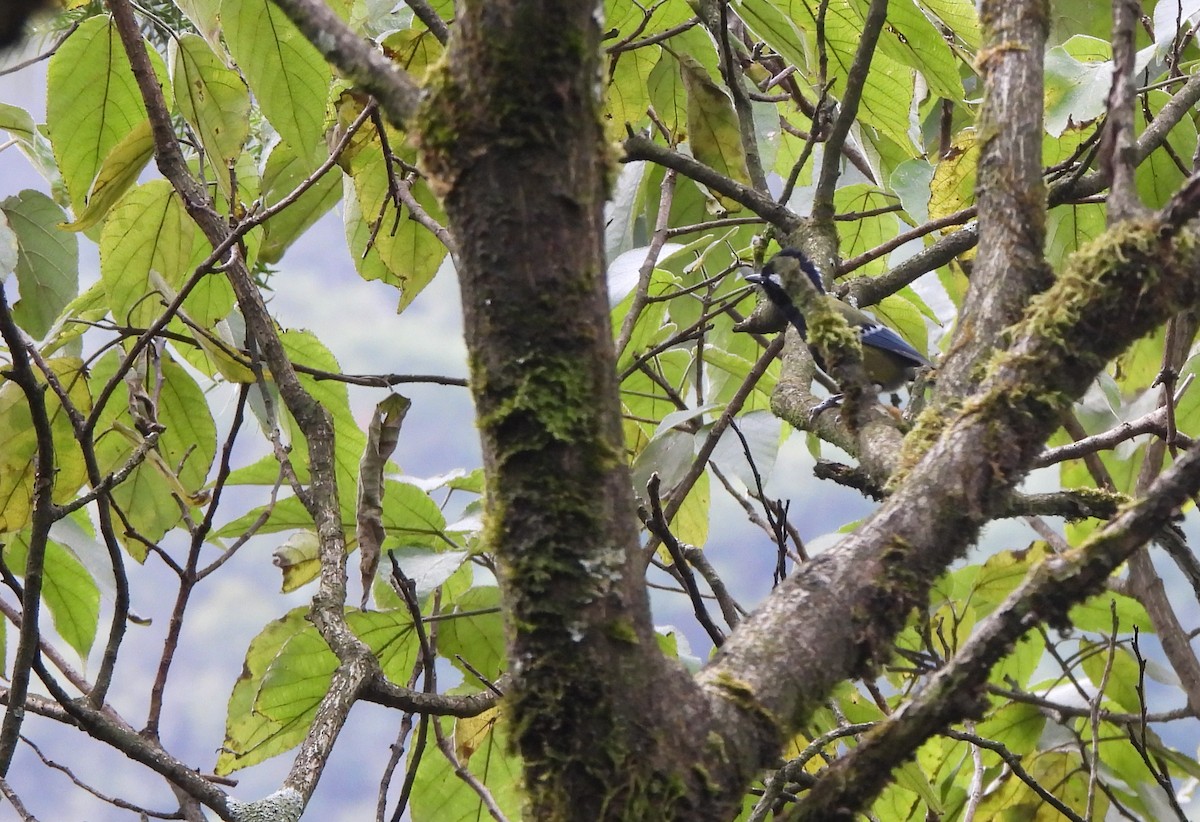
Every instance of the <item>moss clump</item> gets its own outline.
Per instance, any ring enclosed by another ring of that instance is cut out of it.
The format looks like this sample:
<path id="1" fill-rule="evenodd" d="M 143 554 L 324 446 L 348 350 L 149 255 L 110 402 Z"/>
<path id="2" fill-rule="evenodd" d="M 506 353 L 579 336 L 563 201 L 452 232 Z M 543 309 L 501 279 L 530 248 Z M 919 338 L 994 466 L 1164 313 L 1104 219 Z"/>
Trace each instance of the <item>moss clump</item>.
<path id="1" fill-rule="evenodd" d="M 779 729 L 780 724 L 772 712 L 760 703 L 751 687 L 744 682 L 734 677 L 726 671 L 721 671 L 713 684 L 722 691 L 739 710 L 757 717 L 768 727 Z"/>
<path id="2" fill-rule="evenodd" d="M 855 643 L 860 647 L 860 658 L 865 666 L 870 666 L 875 660 L 885 658 L 884 649 L 891 647 L 895 637 L 904 626 L 912 609 L 925 601 L 931 580 L 926 574 L 920 557 L 913 557 L 915 549 L 911 543 L 898 536 L 893 536 L 883 548 L 878 562 L 890 570 L 876 581 L 874 589 L 866 595 L 853 617 L 856 628 Z M 854 672 L 856 676 L 870 673 L 866 669 Z"/>
<path id="3" fill-rule="evenodd" d="M 631 622 L 627 619 L 616 619 L 607 623 L 606 632 L 609 637 L 617 641 L 629 644 L 636 645 L 640 642 L 635 629 Z"/>
<path id="4" fill-rule="evenodd" d="M 428 71 L 425 87 L 426 92 L 413 121 L 420 126 L 413 131 L 413 138 L 419 149 L 420 164 L 435 194 L 444 199 L 452 187 L 456 174 L 456 150 L 461 134 L 462 89 L 454 82 L 445 53 Z"/>
<path id="5" fill-rule="evenodd" d="M 929 450 L 941 435 L 948 421 L 954 417 L 958 410 L 955 406 L 936 405 L 926 407 L 917 418 L 912 428 L 906 435 L 903 441 L 899 458 L 888 483 L 888 491 L 893 490 Z"/>
<path id="6" fill-rule="evenodd" d="M 483 410 L 478 423 L 484 431 L 499 429 L 511 425 L 519 425 L 527 437 L 520 438 L 522 450 L 534 450 L 553 443 L 576 444 L 590 440 L 595 436 L 596 419 L 588 400 L 592 395 L 589 372 L 568 357 L 518 365 L 506 376 L 510 378 L 506 387 L 491 391 L 486 385 L 477 393 Z M 501 381 L 493 379 L 491 385 L 495 386 Z"/>

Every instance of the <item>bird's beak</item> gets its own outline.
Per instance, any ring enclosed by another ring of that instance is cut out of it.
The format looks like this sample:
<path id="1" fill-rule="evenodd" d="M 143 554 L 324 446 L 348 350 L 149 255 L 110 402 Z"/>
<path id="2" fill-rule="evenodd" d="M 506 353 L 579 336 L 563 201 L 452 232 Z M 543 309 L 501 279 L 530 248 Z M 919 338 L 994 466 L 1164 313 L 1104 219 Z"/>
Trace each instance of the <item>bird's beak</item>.
<path id="1" fill-rule="evenodd" d="M 743 279 L 747 282 L 758 285 L 764 282 L 766 278 L 760 274 L 752 273 L 744 275 Z"/>

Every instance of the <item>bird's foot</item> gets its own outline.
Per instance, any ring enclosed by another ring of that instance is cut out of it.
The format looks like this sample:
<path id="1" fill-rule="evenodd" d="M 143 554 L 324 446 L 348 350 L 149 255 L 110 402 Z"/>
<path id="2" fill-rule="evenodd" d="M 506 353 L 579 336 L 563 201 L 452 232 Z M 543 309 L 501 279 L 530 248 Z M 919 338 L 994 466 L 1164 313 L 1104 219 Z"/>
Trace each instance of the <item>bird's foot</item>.
<path id="1" fill-rule="evenodd" d="M 827 410 L 840 406 L 844 395 L 839 393 L 832 395 L 814 407 L 809 413 L 809 423 L 813 424 L 821 414 Z"/>

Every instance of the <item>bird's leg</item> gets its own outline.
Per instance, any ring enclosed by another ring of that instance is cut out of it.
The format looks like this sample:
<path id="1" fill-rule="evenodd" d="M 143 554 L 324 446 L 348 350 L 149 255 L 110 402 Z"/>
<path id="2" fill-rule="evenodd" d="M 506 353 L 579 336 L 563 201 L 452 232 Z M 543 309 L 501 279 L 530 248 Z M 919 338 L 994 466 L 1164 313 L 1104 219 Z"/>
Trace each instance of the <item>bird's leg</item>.
<path id="1" fill-rule="evenodd" d="M 830 396 L 817 405 L 809 412 L 808 419 L 810 425 L 816 422 L 817 419 L 823 412 L 832 408 L 840 406 L 844 396 L 841 392 Z"/>

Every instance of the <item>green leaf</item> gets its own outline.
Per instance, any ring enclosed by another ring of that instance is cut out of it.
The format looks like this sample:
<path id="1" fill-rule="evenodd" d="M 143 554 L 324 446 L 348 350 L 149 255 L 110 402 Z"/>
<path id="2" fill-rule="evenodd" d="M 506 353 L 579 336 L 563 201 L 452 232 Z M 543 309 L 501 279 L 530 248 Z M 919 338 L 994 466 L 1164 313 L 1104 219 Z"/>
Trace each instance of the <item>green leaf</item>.
<path id="1" fill-rule="evenodd" d="M 103 228 L 100 239 L 101 279 L 108 294 L 112 316 L 117 323 L 146 327 L 161 315 L 164 302 L 157 285 L 158 277 L 172 289 L 178 289 L 187 277 L 193 246 L 198 230 L 185 213 L 177 195 L 166 180 L 154 180 L 127 193 L 113 210 Z"/>
<path id="2" fill-rule="evenodd" d="M 724 91 L 714 82 L 699 61 L 687 54 L 677 54 L 684 88 L 687 94 L 687 117 L 688 143 L 695 158 L 722 175 L 744 184 L 750 184 L 748 172 L 736 114 L 731 101 Z M 721 201 L 729 211 L 740 207 L 726 198 Z"/>
<path id="3" fill-rule="evenodd" d="M 699 547 L 703 546 L 708 542 L 711 496 L 709 472 L 704 471 L 686 496 L 671 524 L 673 533 L 680 542 Z"/>
<path id="4" fill-rule="evenodd" d="M 658 60 L 648 77 L 648 88 L 651 104 L 659 120 L 672 135 L 672 142 L 676 143 L 686 138 L 686 134 L 681 131 L 686 129 L 687 105 L 687 96 L 683 85 L 678 62 L 667 50 L 661 49 Z"/>
<path id="5" fill-rule="evenodd" d="M 104 317 L 107 312 L 105 296 L 101 282 L 96 281 L 87 290 L 70 301 L 62 311 L 52 327 L 44 336 L 41 349 L 44 356 L 50 356 L 77 341 L 88 327 L 87 323 L 96 321 Z"/>
<path id="6" fill-rule="evenodd" d="M 389 203 L 372 216 L 361 208 L 361 195 L 355 196 L 359 184 L 347 178 L 345 182 L 345 227 L 346 237 L 358 272 L 364 280 L 380 280 L 400 290 L 397 312 L 403 311 L 432 280 L 447 252 L 445 246 L 422 226 L 408 216 L 397 217 L 396 209 Z M 440 208 L 425 184 L 414 186 L 414 193 L 423 209 L 436 219 L 441 216 Z"/>
<path id="7" fill-rule="evenodd" d="M 85 20 L 50 59 L 48 71 L 47 122 L 55 157 L 76 212 L 80 211 L 99 169 L 111 150 L 148 116 L 115 27 L 108 16 L 100 15 Z M 161 60 L 150 50 L 160 84 L 165 86 L 165 72 L 160 72 Z"/>
<path id="8" fill-rule="evenodd" d="M 157 420 L 165 428 L 160 437 L 157 450 L 167 471 L 178 480 L 185 490 L 194 495 L 206 485 L 209 471 L 216 454 L 216 428 L 204 392 L 188 371 L 179 365 L 168 355 L 161 359 L 161 371 L 157 384 Z"/>
<path id="9" fill-rule="evenodd" d="M 640 497 L 645 497 L 647 485 L 652 475 L 657 474 L 660 480 L 663 495 L 669 494 L 680 482 L 695 457 L 695 437 L 690 431 L 671 429 L 654 435 L 637 456 L 631 470 L 635 493 Z"/>
<path id="10" fill-rule="evenodd" d="M 129 188 L 135 184 L 139 175 L 154 154 L 154 142 L 150 121 L 146 119 L 134 126 L 112 149 L 106 156 L 98 172 L 85 206 L 74 221 L 62 227 L 72 231 L 85 231 L 100 222 Z"/>
<path id="11" fill-rule="evenodd" d="M 1154 633 L 1154 625 L 1142 605 L 1135 599 L 1115 592 L 1105 591 L 1072 608 L 1069 614 L 1070 622 L 1079 630 L 1106 634 L 1112 631 L 1112 608 L 1115 607 L 1120 631 L 1127 632 L 1136 629 L 1143 633 Z"/>
<path id="12" fill-rule="evenodd" d="M 1077 36 L 1047 51 L 1045 61 L 1045 129 L 1052 136 L 1059 136 L 1070 126 L 1092 121 L 1103 115 L 1111 82 L 1111 48 L 1108 43 L 1091 37 Z"/>
<path id="13" fill-rule="evenodd" d="M 56 631 L 79 655 L 81 659 L 86 660 L 95 638 L 99 618 L 100 602 L 99 589 L 87 570 L 71 552 L 52 540 L 47 546 L 43 595 L 51 614 Z"/>
<path id="14" fill-rule="evenodd" d="M 455 599 L 452 608 L 442 612 L 446 619 L 439 622 L 438 637 L 438 652 L 448 659 L 470 679 L 478 677 L 455 657 L 460 656 L 476 670 L 490 681 L 495 681 L 506 669 L 504 624 L 500 609 L 500 590 L 494 585 L 472 587 Z"/>
<path id="15" fill-rule="evenodd" d="M 646 295 L 657 299 L 645 305 L 634 326 L 625 349 L 621 354 L 618 369 L 623 370 L 630 366 L 634 359 L 643 355 L 662 335 L 669 301 L 662 298 L 677 290 L 681 287 L 680 279 L 664 268 L 655 268 L 651 273 Z M 614 339 L 619 332 L 635 298 L 632 290 L 612 309 L 612 320 Z"/>
<path id="16" fill-rule="evenodd" d="M 1046 246 L 1046 255 L 1048 259 L 1063 259 L 1103 233 L 1105 229 L 1105 205 L 1098 203 L 1087 203 L 1083 204 L 1068 204 L 1055 207 L 1048 215 Z"/>
<path id="17" fill-rule="evenodd" d="M 135 467 L 124 482 L 113 488 L 112 497 L 125 514 L 131 526 L 146 540 L 157 542 L 181 519 L 178 497 L 160 469 L 155 467 L 153 456 Z M 122 469 L 143 439 L 129 410 L 129 391 L 119 385 L 98 417 L 96 429 L 96 459 L 102 474 L 114 473 Z M 89 380 L 96 394 L 115 373 L 119 358 L 114 354 L 108 354 L 93 364 Z M 116 529 L 118 538 L 132 557 L 139 562 L 144 561 L 147 551 L 145 544 L 129 536 L 126 529 Z"/>
<path id="18" fill-rule="evenodd" d="M 652 7 L 641 7 L 626 0 L 604 0 L 603 9 L 605 28 L 619 32 L 622 38 L 633 33 L 637 28 L 642 36 L 653 35 L 674 27 L 692 18 L 694 13 L 690 3 L 683 0 L 669 0 L 657 3 Z M 440 0 L 445 3 L 452 17 L 453 3 L 449 0 Z M 652 14 L 647 20 L 642 8 L 650 8 Z"/>
<path id="19" fill-rule="evenodd" d="M 923 314 L 913 302 L 900 294 L 895 294 L 887 296 L 879 303 L 869 309 L 882 322 L 895 330 L 919 351 L 924 354 L 928 354 L 928 331 Z"/>
<path id="20" fill-rule="evenodd" d="M 727 374 L 732 378 L 730 382 L 745 379 L 755 361 L 738 352 L 720 349 L 714 347 L 706 350 L 705 355 L 708 365 Z M 769 408 L 772 394 L 778 380 L 779 370 L 777 364 L 773 364 L 755 386 L 753 391 L 745 406 L 746 410 Z"/>
<path id="21" fill-rule="evenodd" d="M 403 545 L 446 546 L 444 535 L 445 521 L 437 505 L 427 493 L 411 484 L 389 480 L 385 485 L 382 522 L 387 537 L 398 539 Z M 297 497 L 287 497 L 274 504 L 267 519 L 257 533 L 264 534 L 294 529 L 312 529 L 312 518 Z M 216 534 L 218 538 L 237 536 L 255 522 L 267 506 L 262 506 L 254 509 L 222 527 Z M 343 507 L 343 526 L 350 532 L 354 531 L 355 521 L 352 508 Z"/>
<path id="22" fill-rule="evenodd" d="M 1146 160 L 1138 165 L 1135 172 L 1137 190 L 1143 204 L 1153 209 L 1161 208 L 1176 194 L 1190 173 L 1190 163 L 1197 146 L 1197 127 L 1191 118 L 1185 116 L 1168 133 L 1167 144 L 1153 151 Z M 1146 106 L 1155 116 L 1172 97 L 1159 89 L 1146 94 Z M 1139 131 L 1144 131 L 1145 125 L 1141 117 L 1136 120 L 1141 126 Z"/>
<path id="23" fill-rule="evenodd" d="M 773 170 L 783 178 L 787 180 L 795 166 L 804 156 L 804 148 L 806 140 L 786 130 L 780 129 L 774 138 L 776 153 L 776 157 Z M 795 205 L 798 201 L 798 192 L 804 188 L 812 185 L 813 179 L 813 163 L 811 153 L 805 161 L 797 178 L 797 190 L 793 192 L 789 205 Z M 797 118 L 785 115 L 784 119 L 790 122 Z"/>
<path id="24" fill-rule="evenodd" d="M 303 738 L 308 723 L 293 722 L 289 725 L 273 720 L 255 709 L 258 692 L 265 686 L 264 678 L 269 667 L 292 639 L 308 627 L 302 618 L 306 609 L 297 608 L 283 618 L 267 625 L 252 641 L 247 652 L 242 672 L 234 686 L 227 710 L 226 739 L 217 761 L 216 773 L 226 774 L 261 761 L 291 748 Z M 316 709 L 310 706 L 311 714 Z"/>
<path id="25" fill-rule="evenodd" d="M 933 93 L 950 101 L 960 101 L 963 96 L 963 87 L 956 61 L 944 38 L 911 0 L 889 0 L 886 23 L 880 36 L 879 47 L 882 52 L 899 63 L 920 71 Z"/>
<path id="26" fill-rule="evenodd" d="M 385 483 L 383 511 L 383 524 L 388 537 L 399 539 L 404 545 L 427 545 L 431 547 L 449 547 L 444 538 L 446 524 L 444 516 L 436 503 L 425 491 L 409 483 L 390 480 Z"/>
<path id="27" fill-rule="evenodd" d="M 1185 392 L 1176 406 L 1175 413 L 1177 429 L 1193 438 L 1200 433 L 1200 391 L 1196 390 L 1197 386 L 1193 384 L 1192 388 Z M 1200 357 L 1192 356 L 1181 371 L 1180 377 L 1185 378 L 1193 374 L 1193 381 L 1200 377 Z"/>
<path id="28" fill-rule="evenodd" d="M 909 134 L 909 116 L 913 95 L 913 71 L 886 53 L 889 48 L 900 48 L 881 37 L 881 44 L 872 57 L 871 67 L 863 87 L 858 116 L 862 123 L 872 126 L 890 139 L 909 156 L 917 156 Z M 815 44 L 802 46 L 798 32 L 804 32 L 804 39 L 815 37 L 817 5 L 790 0 L 781 0 L 773 5 L 758 0 L 739 4 L 754 21 L 747 20 L 749 25 L 801 72 L 810 73 L 812 69 L 807 54 L 815 54 Z M 847 0 L 832 0 L 828 4 L 824 23 L 832 93 L 839 96 L 844 93 L 846 80 L 855 57 L 864 24 L 864 5 Z"/>
<path id="29" fill-rule="evenodd" d="M 928 221 L 928 209 L 934 170 L 929 161 L 921 157 L 902 162 L 893 172 L 888 181 L 891 189 L 899 198 L 904 211 L 914 224 Z"/>
<path id="30" fill-rule="evenodd" d="M 415 584 L 417 599 L 423 599 L 446 582 L 462 565 L 469 556 L 468 551 L 436 551 L 418 547 L 389 549 L 389 558 L 395 559 L 404 574 Z"/>
<path id="31" fill-rule="evenodd" d="M 85 661 L 93 643 L 98 625 L 100 597 L 99 589 L 88 571 L 69 549 L 52 539 L 47 542 L 42 569 L 43 577 L 42 599 L 51 615 L 55 630 L 76 652 Z M 8 538 L 4 548 L 5 563 L 19 578 L 25 578 L 30 536 L 27 530 Z"/>
<path id="32" fill-rule="evenodd" d="M 1017 641 L 1013 649 L 992 668 L 991 681 L 1002 683 L 1015 683 L 1021 686 L 1027 684 L 1036 672 L 1044 657 L 1046 644 L 1043 636 L 1036 632 L 1029 632 Z"/>
<path id="33" fill-rule="evenodd" d="M 17 384 L 8 379 L 1 379 L 0 384 L 0 533 L 18 531 L 29 525 L 32 510 L 34 477 L 38 446 L 31 413 L 24 393 Z M 61 504 L 70 500 L 86 479 L 86 464 L 76 445 L 73 425 L 54 392 L 44 389 L 47 414 L 49 418 L 55 453 L 55 469 L 52 498 L 55 503 Z M 90 410 L 91 397 L 83 376 L 83 363 L 76 358 L 63 357 L 49 360 L 48 364 L 59 380 L 75 408 L 85 416 Z"/>
<path id="34" fill-rule="evenodd" d="M 784 11 L 783 7 L 791 7 L 792 3 L 775 3 L 768 0 L 733 0 L 732 5 L 736 12 L 755 36 L 759 38 L 784 58 L 785 62 L 801 70 L 806 70 L 808 66 L 808 52 L 813 46 L 806 31 L 802 30 L 800 20 L 811 23 L 812 17 L 808 15 L 798 18 Z M 815 27 L 809 27 L 807 31 L 815 31 Z"/>
<path id="35" fill-rule="evenodd" d="M 339 662 L 315 628 L 305 618 L 308 608 L 296 608 L 281 619 L 269 624 L 249 645 L 242 672 L 231 693 L 227 714 L 226 739 L 217 761 L 216 772 L 224 775 L 260 762 L 291 749 L 304 738 Z M 394 681 L 405 681 L 416 655 L 416 641 L 409 616 L 403 612 L 351 612 L 346 615 L 352 629 L 377 655 L 386 675 Z"/>
<path id="36" fill-rule="evenodd" d="M 358 463 L 365 447 L 366 437 L 358 425 L 350 408 L 348 390 L 345 383 L 335 380 L 319 380 L 307 374 L 301 374 L 300 379 L 305 388 L 333 417 L 336 436 L 335 466 L 342 495 L 343 512 L 350 513 L 354 510 L 350 491 L 355 487 Z M 290 330 L 281 333 L 281 341 L 286 352 L 293 363 L 328 373 L 340 373 L 341 369 L 332 352 L 310 331 Z M 292 438 L 294 450 L 293 459 L 298 455 L 303 456 L 298 470 L 302 482 L 308 482 L 307 445 L 297 431 Z"/>
<path id="37" fill-rule="evenodd" d="M 415 219 L 407 207 L 398 212 L 388 190 L 388 169 L 378 136 L 358 143 L 350 158 L 343 161 L 350 176 L 345 179 L 345 228 L 347 240 L 358 272 L 365 280 L 381 280 L 401 290 L 398 311 L 403 311 L 434 277 L 448 250 L 437 237 Z M 411 185 L 410 192 L 425 214 L 441 225 L 445 225 L 445 216 L 425 181 L 401 181 L 400 185 Z"/>
<path id="38" fill-rule="evenodd" d="M 976 178 L 976 167 L 979 155 L 974 132 L 968 131 L 956 136 L 950 149 L 935 166 L 928 211 L 931 219 L 945 217 L 974 203 L 974 190 Z"/>
<path id="39" fill-rule="evenodd" d="M 431 69 L 438 64 L 444 52 L 444 47 L 424 28 L 415 27 L 392 32 L 384 38 L 382 45 L 385 51 L 397 65 L 410 75 L 417 83 L 424 84 Z"/>
<path id="40" fill-rule="evenodd" d="M 214 49 L 220 49 L 220 14 L 221 0 L 175 0 L 175 4 L 184 15 L 192 22 L 196 29 Z"/>
<path id="41" fill-rule="evenodd" d="M 513 752 L 514 746 L 509 739 L 507 724 L 498 710 L 492 710 L 478 717 L 457 720 L 433 719 L 444 723 L 445 733 L 453 736 L 460 761 L 487 787 L 493 799 L 508 819 L 520 819 L 523 806 L 521 762 Z M 477 822 L 488 817 L 488 812 L 478 794 L 465 782 L 455 776 L 454 768 L 440 752 L 435 749 L 422 758 L 414 783 L 410 806 L 413 819 L 419 822 Z"/>
<path id="42" fill-rule="evenodd" d="M 1127 650 L 1119 646 L 1114 647 L 1111 653 L 1106 643 L 1082 642 L 1081 647 L 1081 666 L 1096 690 L 1104 683 L 1104 697 L 1114 702 L 1121 711 L 1137 714 L 1147 707 L 1139 695 L 1140 665 Z M 1106 668 L 1108 673 L 1105 681 Z"/>
<path id="43" fill-rule="evenodd" d="M 935 817 L 942 813 L 942 804 L 938 797 L 935 793 L 928 777 L 923 773 L 916 762 L 907 762 L 895 770 L 896 784 L 901 787 L 919 796 Z M 940 757 L 941 761 L 945 761 L 945 757 Z M 938 741 L 933 744 L 938 745 Z"/>
<path id="44" fill-rule="evenodd" d="M 969 51 L 973 53 L 979 49 L 981 42 L 981 35 L 976 6 L 974 0 L 920 0 L 919 5 L 928 13 L 941 22 L 960 39 Z"/>
<path id="45" fill-rule="evenodd" d="M 30 189 L 0 202 L 0 209 L 16 242 L 17 257 L 15 268 L 20 297 L 13 310 L 16 321 L 31 337 L 40 338 L 48 332 L 55 320 L 78 292 L 78 241 L 75 235 L 58 227 L 65 218 L 63 210 L 44 194 Z"/>
<path id="46" fill-rule="evenodd" d="M 0 283 L 7 280 L 9 274 L 13 273 L 17 267 L 19 256 L 19 249 L 17 236 L 10 226 L 8 220 L 0 207 Z"/>
<path id="47" fill-rule="evenodd" d="M 1085 811 L 1089 789 L 1088 770 L 1081 761 L 1077 753 L 1051 751 L 1033 753 L 1023 758 L 1022 764 L 1034 781 L 1048 790 L 1068 807 L 1081 814 Z M 1061 819 L 1060 814 L 1045 804 L 1043 799 L 1023 780 L 1009 777 L 999 789 L 987 794 L 978 807 L 980 819 L 1023 820 Z M 1095 791 L 1094 819 L 1106 819 L 1109 803 L 1103 791 Z"/>
<path id="48" fill-rule="evenodd" d="M 777 456 L 782 437 L 782 420 L 764 408 L 742 414 L 736 419 L 736 424 L 749 447 L 750 457 L 764 484 L 768 481 Z M 756 491 L 755 480 L 741 439 L 732 431 L 727 431 L 719 441 L 710 458 L 727 477 L 736 477 L 748 489 Z M 706 426 L 705 436 L 709 430 Z"/>
<path id="49" fill-rule="evenodd" d="M 249 134 L 250 96 L 245 84 L 236 72 L 228 68 L 201 37 L 187 32 L 172 42 L 174 48 L 173 89 L 180 111 L 196 131 L 205 150 L 216 168 L 218 182 L 227 189 L 229 182 L 226 166 L 237 158 Z"/>
<path id="50" fill-rule="evenodd" d="M 708 397 L 714 402 L 727 403 L 731 401 L 740 388 L 754 362 L 762 355 L 762 350 L 750 335 L 734 332 L 729 328 L 720 325 L 707 336 L 703 354 L 707 371 L 705 375 L 709 381 Z M 774 385 L 779 366 L 777 362 L 771 364 L 763 378 L 767 387 L 757 384 L 742 408 L 747 412 L 769 409 L 769 395 L 762 393 Z"/>
<path id="51" fill-rule="evenodd" d="M 294 532 L 272 555 L 273 564 L 282 571 L 281 592 L 286 593 L 296 590 L 317 577 L 320 572 L 319 549 L 319 539 L 315 531 L 310 529 L 302 529 Z"/>
<path id="52" fill-rule="evenodd" d="M 222 5 L 222 19 L 227 45 L 267 119 L 285 141 L 315 169 L 326 154 L 323 138 L 327 99 L 331 84 L 330 70 L 321 55 L 300 33 L 281 11 L 268 0 L 225 0 Z"/>
<path id="53" fill-rule="evenodd" d="M 656 65 L 656 59 L 652 49 L 637 49 L 610 56 L 610 60 L 615 61 L 615 68 L 610 64 L 610 81 L 607 89 L 605 118 L 617 125 L 627 125 L 636 128 L 648 122 L 647 109 L 650 103 L 650 77 Z"/>
<path id="54" fill-rule="evenodd" d="M 259 260 L 268 264 L 278 262 L 291 244 L 341 199 L 342 190 L 338 173 L 327 172 L 296 201 L 271 218 L 264 224 L 265 234 L 259 253 Z M 264 207 L 272 207 L 293 191 L 308 177 L 310 170 L 307 162 L 301 159 L 292 148 L 281 141 L 272 149 L 263 174 L 262 193 Z"/>
<path id="55" fill-rule="evenodd" d="M 1161 372 L 1165 340 L 1165 327 L 1161 327 L 1136 341 L 1117 358 L 1113 377 L 1123 397 L 1135 397 L 1155 383 Z M 1120 409 L 1121 404 L 1119 397 L 1114 405 L 1114 410 Z"/>
<path id="56" fill-rule="evenodd" d="M 1030 549 L 1022 551 L 1001 551 L 989 557 L 980 570 L 971 587 L 968 602 L 973 611 L 981 618 L 990 614 L 1024 579 L 1032 567 L 1047 555 L 1048 551 L 1044 543 L 1035 543 Z"/>
<path id="57" fill-rule="evenodd" d="M 988 714 L 976 727 L 976 732 L 981 736 L 1001 743 L 1016 755 L 1021 756 L 1031 753 L 1035 750 L 1045 728 L 1046 716 L 1038 707 L 1026 703 L 1006 702 Z"/>
<path id="58" fill-rule="evenodd" d="M 899 231 L 899 221 L 896 213 L 881 213 L 841 223 L 846 229 L 839 231 L 839 248 L 842 258 L 849 259 L 872 249 L 895 236 Z M 879 190 L 877 186 L 861 183 L 842 187 L 835 192 L 834 205 L 838 214 L 871 212 L 896 204 L 896 198 Z M 887 257 L 880 257 L 855 272 L 863 274 L 880 274 L 887 270 Z"/>
<path id="59" fill-rule="evenodd" d="M 35 126 L 32 116 L 24 109 L 5 103 L 0 103 L 0 130 L 8 131 L 13 137 L 29 140 L 33 140 Z"/>

